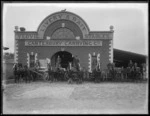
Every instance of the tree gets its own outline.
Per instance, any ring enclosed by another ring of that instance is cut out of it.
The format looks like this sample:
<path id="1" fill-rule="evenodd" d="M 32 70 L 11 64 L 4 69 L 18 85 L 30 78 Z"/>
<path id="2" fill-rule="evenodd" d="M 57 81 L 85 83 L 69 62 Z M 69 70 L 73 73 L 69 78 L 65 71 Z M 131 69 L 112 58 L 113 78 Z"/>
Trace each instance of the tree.
<path id="1" fill-rule="evenodd" d="M 14 59 L 14 53 L 12 53 L 6 52 L 5 54 L 4 52 L 3 58 L 6 59 Z"/>

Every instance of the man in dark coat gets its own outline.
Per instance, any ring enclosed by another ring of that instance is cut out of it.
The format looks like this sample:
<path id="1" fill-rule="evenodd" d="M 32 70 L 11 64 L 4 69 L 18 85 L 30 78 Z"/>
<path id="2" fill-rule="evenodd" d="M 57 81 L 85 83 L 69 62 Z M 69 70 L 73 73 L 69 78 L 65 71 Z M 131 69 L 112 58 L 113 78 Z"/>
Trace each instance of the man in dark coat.
<path id="1" fill-rule="evenodd" d="M 49 79 L 52 83 L 54 77 L 52 69 L 51 63 L 48 63 L 48 70 L 49 78 L 48 81 Z"/>
<path id="2" fill-rule="evenodd" d="M 75 59 L 76 60 L 74 56 L 72 54 L 72 59 L 73 59 L 72 63 L 72 67 L 75 67 L 75 61 L 76 63 Z"/>
<path id="3" fill-rule="evenodd" d="M 128 67 L 132 68 L 133 67 L 133 63 L 131 59 L 128 65 Z"/>
<path id="4" fill-rule="evenodd" d="M 24 67 L 24 75 L 26 84 L 28 82 L 30 82 L 30 72 L 26 64 Z"/>
<path id="5" fill-rule="evenodd" d="M 16 62 L 13 67 L 13 70 L 15 79 L 15 83 L 17 83 L 18 78 L 18 74 L 17 76 L 18 72 L 17 74 L 18 68 L 18 66 Z"/>
<path id="6" fill-rule="evenodd" d="M 80 62 L 78 57 L 77 56 L 76 54 L 75 61 L 75 66 L 78 72 L 80 69 L 79 70 L 80 66 L 79 68 L 79 62 Z"/>
<path id="7" fill-rule="evenodd" d="M 57 69 L 60 68 L 61 64 L 61 60 L 60 56 L 58 56 L 56 62 L 56 67 Z"/>

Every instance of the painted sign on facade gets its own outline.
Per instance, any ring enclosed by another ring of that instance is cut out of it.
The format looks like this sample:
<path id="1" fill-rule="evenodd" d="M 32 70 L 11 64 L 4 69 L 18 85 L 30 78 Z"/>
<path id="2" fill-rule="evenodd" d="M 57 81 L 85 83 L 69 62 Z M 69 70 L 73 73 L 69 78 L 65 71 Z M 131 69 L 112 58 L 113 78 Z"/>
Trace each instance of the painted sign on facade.
<path id="1" fill-rule="evenodd" d="M 31 41 L 25 41 L 25 46 L 102 46 L 102 41 L 96 40 L 81 40 L 83 41 L 79 40 L 69 40 L 71 41 L 67 40 L 53 40 L 47 41 L 49 40 L 44 40 L 38 41 L 40 40 L 33 41 L 29 40 Z"/>
<path id="2" fill-rule="evenodd" d="M 38 39 L 37 33 L 16 33 L 15 35 L 15 39 Z"/>
<path id="3" fill-rule="evenodd" d="M 89 33 L 91 34 L 86 34 L 84 39 L 112 39 L 113 38 L 111 33 Z M 17 34 L 16 32 L 15 37 L 15 39 L 41 39 L 43 38 L 39 38 L 37 34 L 38 33 L 21 33 Z M 67 33 L 65 37 L 63 36 L 59 37 L 59 35 L 55 35 L 57 36 L 52 38 L 58 39 L 63 38 L 67 38 Z M 72 38 L 74 38 L 73 36 Z"/>
<path id="4" fill-rule="evenodd" d="M 84 39 L 112 39 L 112 33 L 89 33 L 91 34 L 86 34 Z"/>
<path id="5" fill-rule="evenodd" d="M 51 15 L 42 22 L 38 29 L 38 33 L 40 38 L 43 38 L 44 33 L 49 25 L 56 21 L 61 20 L 65 19 L 63 20 L 68 20 L 73 22 L 78 25 L 78 26 L 82 32 L 83 33 L 83 37 L 84 35 L 89 33 L 89 30 L 85 22 L 78 16 L 72 13 L 68 12 L 59 12 Z"/>

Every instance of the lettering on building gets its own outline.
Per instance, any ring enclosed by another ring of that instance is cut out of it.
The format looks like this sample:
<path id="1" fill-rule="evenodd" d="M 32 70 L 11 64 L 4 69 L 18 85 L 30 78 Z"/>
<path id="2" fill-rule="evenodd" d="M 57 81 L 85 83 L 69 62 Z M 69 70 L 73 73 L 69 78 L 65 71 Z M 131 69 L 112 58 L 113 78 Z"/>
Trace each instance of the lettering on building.
<path id="1" fill-rule="evenodd" d="M 33 34 L 34 33 L 29 34 L 25 33 L 19 34 L 21 33 L 17 34 L 16 32 L 15 39 L 38 39 L 37 33 L 36 35 L 35 33 Z"/>
<path id="2" fill-rule="evenodd" d="M 102 41 L 96 40 L 83 40 L 77 41 L 79 40 L 73 40 L 75 41 L 71 40 L 70 41 L 68 40 L 49 40 L 51 41 L 47 40 L 43 40 L 39 41 L 38 40 L 34 41 L 29 41 L 31 40 L 27 41 L 29 40 L 25 41 L 25 46 L 102 46 Z"/>

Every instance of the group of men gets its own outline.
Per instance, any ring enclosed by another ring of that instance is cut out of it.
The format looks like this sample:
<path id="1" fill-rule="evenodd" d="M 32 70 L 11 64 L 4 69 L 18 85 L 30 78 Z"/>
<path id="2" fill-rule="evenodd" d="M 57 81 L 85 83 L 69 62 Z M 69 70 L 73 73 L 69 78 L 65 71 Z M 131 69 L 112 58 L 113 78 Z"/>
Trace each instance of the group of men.
<path id="1" fill-rule="evenodd" d="M 68 67 L 66 69 L 61 67 L 61 58 L 59 55 L 56 60 L 55 68 L 54 66 L 52 69 L 51 62 L 47 63 L 48 72 L 49 76 L 49 79 L 47 79 L 52 81 L 56 79 L 58 80 L 62 80 L 64 78 L 66 81 L 66 78 L 73 77 L 69 74 L 71 74 L 71 72 L 79 72 L 80 70 L 80 65 L 79 60 L 77 56 L 73 57 L 72 55 L 72 62 L 69 62 Z"/>
<path id="2" fill-rule="evenodd" d="M 146 73 L 146 66 L 144 62 L 139 68 L 136 62 L 134 64 L 131 59 L 128 65 L 128 69 L 129 67 L 130 73 L 129 72 L 128 77 L 135 78 L 139 76 L 140 76 L 140 73 L 143 77 L 144 73 Z"/>
<path id="3" fill-rule="evenodd" d="M 72 55 L 72 62 L 69 62 L 67 69 L 75 68 L 78 72 L 80 69 L 80 63 L 79 59 L 77 55 L 75 56 Z M 60 68 L 58 69 L 63 68 L 61 66 L 61 61 L 62 63 L 61 58 L 58 54 L 58 56 L 56 60 L 56 66 L 55 64 L 56 69 Z"/>

